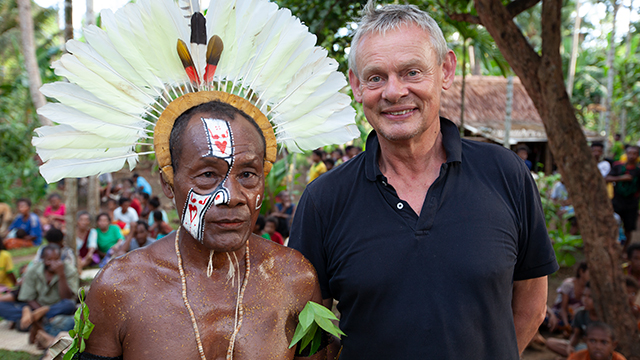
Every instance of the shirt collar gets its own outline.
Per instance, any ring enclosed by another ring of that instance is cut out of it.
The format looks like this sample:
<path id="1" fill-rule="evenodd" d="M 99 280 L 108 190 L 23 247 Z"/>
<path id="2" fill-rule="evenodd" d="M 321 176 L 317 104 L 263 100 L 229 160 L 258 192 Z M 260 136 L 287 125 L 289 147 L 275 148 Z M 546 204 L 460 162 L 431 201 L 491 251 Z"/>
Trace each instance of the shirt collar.
<path id="1" fill-rule="evenodd" d="M 446 164 L 457 162 L 461 162 L 461 141 L 458 128 L 455 124 L 446 118 L 440 117 L 440 124 L 442 136 L 442 141 L 447 157 Z M 378 162 L 380 150 L 379 142 L 376 131 L 372 130 L 367 138 L 365 156 L 365 174 L 368 180 L 372 181 L 376 181 L 379 176 L 383 176 L 379 168 Z"/>

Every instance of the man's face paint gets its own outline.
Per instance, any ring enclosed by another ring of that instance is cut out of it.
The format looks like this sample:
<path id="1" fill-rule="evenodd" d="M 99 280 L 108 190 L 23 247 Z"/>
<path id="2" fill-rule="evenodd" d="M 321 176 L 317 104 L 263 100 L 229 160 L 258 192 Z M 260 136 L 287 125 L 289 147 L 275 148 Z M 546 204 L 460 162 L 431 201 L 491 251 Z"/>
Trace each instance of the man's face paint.
<path id="1" fill-rule="evenodd" d="M 192 236 L 200 242 L 203 242 L 204 222 L 204 216 L 212 204 L 217 206 L 229 204 L 230 198 L 230 194 L 228 189 L 224 185 L 230 173 L 234 160 L 233 137 L 230 125 L 227 121 L 217 119 L 201 118 L 208 143 L 209 152 L 201 156 L 204 157 L 215 157 L 225 160 L 229 165 L 226 175 L 218 185 L 211 193 L 205 194 L 198 194 L 192 188 L 188 193 L 182 216 L 182 225 Z"/>

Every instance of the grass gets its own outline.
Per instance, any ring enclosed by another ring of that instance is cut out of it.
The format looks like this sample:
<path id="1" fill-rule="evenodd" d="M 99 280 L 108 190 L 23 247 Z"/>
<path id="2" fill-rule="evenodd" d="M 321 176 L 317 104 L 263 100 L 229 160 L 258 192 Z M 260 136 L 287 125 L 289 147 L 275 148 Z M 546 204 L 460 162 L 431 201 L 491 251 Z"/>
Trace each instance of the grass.
<path id="1" fill-rule="evenodd" d="M 7 360 L 36 360 L 40 359 L 41 355 L 35 355 L 24 352 L 16 352 L 5 350 L 1 350 L 0 348 L 0 359 Z"/>
<path id="2" fill-rule="evenodd" d="M 38 250 L 39 246 L 32 246 L 34 247 L 23 248 L 8 250 L 12 258 L 20 257 L 30 255 L 35 255 Z"/>

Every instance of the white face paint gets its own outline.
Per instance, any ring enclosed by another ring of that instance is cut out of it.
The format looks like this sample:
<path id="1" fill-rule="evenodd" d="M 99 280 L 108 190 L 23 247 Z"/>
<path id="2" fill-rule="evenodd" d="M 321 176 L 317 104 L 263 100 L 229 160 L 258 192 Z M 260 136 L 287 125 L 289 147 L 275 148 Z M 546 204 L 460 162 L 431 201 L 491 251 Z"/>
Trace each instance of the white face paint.
<path id="1" fill-rule="evenodd" d="M 256 200 L 256 205 L 255 209 L 257 210 L 260 209 L 261 205 L 262 205 L 261 196 L 259 195 L 257 195 Z"/>
<path id="2" fill-rule="evenodd" d="M 204 216 L 212 204 L 217 206 L 229 204 L 230 198 L 229 190 L 224 186 L 233 165 L 234 158 L 233 137 L 229 122 L 218 119 L 201 118 L 209 147 L 209 152 L 201 156 L 204 157 L 215 157 L 225 160 L 229 165 L 227 172 L 224 178 L 216 188 L 211 193 L 205 194 L 198 194 L 192 189 L 188 192 L 187 200 L 183 210 L 182 219 L 182 225 L 192 236 L 200 242 L 203 242 L 204 222 Z"/>

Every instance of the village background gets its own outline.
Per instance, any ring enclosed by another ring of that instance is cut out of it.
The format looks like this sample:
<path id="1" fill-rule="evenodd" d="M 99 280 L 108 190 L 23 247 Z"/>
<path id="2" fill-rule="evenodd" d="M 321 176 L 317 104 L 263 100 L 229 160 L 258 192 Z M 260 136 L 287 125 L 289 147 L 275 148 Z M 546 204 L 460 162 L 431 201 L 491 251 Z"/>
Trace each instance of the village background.
<path id="1" fill-rule="evenodd" d="M 570 163 L 590 158 L 587 143 L 604 142 L 606 157 L 613 144 L 613 134 L 620 134 L 623 144 L 637 144 L 640 138 L 640 51 L 640 0 L 563 0 L 559 19 L 555 18 L 536 0 L 517 0 L 505 7 L 518 27 L 502 29 L 497 15 L 479 14 L 475 5 L 495 3 L 491 0 L 405 1 L 430 12 L 442 28 L 448 43 L 458 57 L 457 75 L 453 87 L 443 94 L 441 115 L 455 121 L 466 138 L 503 145 L 514 150 L 521 145 L 527 145 L 534 173 L 539 182 L 549 232 L 562 269 L 549 279 L 549 304 L 553 303 L 557 288 L 563 279 L 573 275 L 575 263 L 586 259 L 592 272 L 592 280 L 598 284 L 620 283 L 622 258 L 615 258 L 609 265 L 598 264 L 598 251 L 612 252 L 615 247 L 613 235 L 607 238 L 570 234 L 568 220 L 558 213 L 560 205 L 550 200 L 551 186 L 562 179 L 575 203 L 578 224 L 597 230 L 595 217 L 609 215 L 612 207 L 601 197 L 585 197 L 589 174 L 578 175 Z M 34 112 L 47 101 L 37 90 L 41 84 L 60 80 L 49 66 L 64 53 L 64 41 L 73 38 L 83 40 L 82 26 L 93 23 L 100 25 L 99 9 L 116 9 L 127 1 L 72 0 L 58 1 L 0 0 L 0 203 L 7 203 L 15 215 L 15 200 L 24 197 L 34 201 L 33 211 L 42 214 L 49 194 L 56 192 L 62 195 L 72 220 L 77 210 L 86 209 L 94 216 L 106 206 L 97 194 L 98 178 L 68 179 L 63 183 L 47 184 L 38 172 L 39 161 L 31 144 L 32 130 L 48 122 Z M 278 4 L 289 8 L 318 36 L 318 44 L 327 48 L 339 62 L 341 71 L 347 72 L 347 55 L 357 13 L 366 1 L 322 0 L 279 0 Z M 550 62 L 562 69 L 563 81 L 575 116 L 560 119 L 540 115 L 540 104 L 551 107 L 553 100 L 540 94 L 531 84 L 540 83 L 544 74 L 525 70 L 521 62 L 552 53 L 546 43 L 557 44 L 558 56 Z M 264 213 L 273 208 L 276 196 L 285 190 L 295 204 L 306 184 L 311 155 L 280 152 L 279 162 L 266 180 Z M 0 324 L 0 359 L 38 359 L 42 352 L 27 343 L 22 334 L 10 331 Z M 178 217 L 169 200 L 162 195 L 155 158 L 151 155 L 141 159 L 135 171 L 149 181 L 169 215 L 171 226 L 178 227 Z M 623 293 L 608 294 L 607 286 L 596 286 L 595 295 L 600 316 L 619 330 L 622 326 L 605 308 L 620 306 L 613 298 Z M 505 39 L 494 39 L 498 31 L 519 31 L 532 50 L 531 54 L 517 54 L 520 44 L 505 45 Z M 354 103 L 362 136 L 348 145 L 362 147 L 370 129 L 359 105 Z M 33 258 L 35 248 L 11 251 L 16 269 Z M 556 359 L 556 355 L 544 349 L 527 349 L 522 359 Z M 640 357 L 640 349 L 627 341 L 627 358 Z M 114 174 L 114 181 L 132 177 L 128 168 Z M 596 183 L 593 193 L 604 194 L 604 184 Z M 13 215 L 5 214 L 1 223 L 5 228 Z M 548 31 L 555 21 L 560 34 Z M 557 132 L 562 126 L 581 129 Z M 66 232 L 73 234 L 73 224 L 70 220 Z M 640 242 L 635 232 L 632 242 Z M 324 148 L 330 153 L 337 146 Z"/>

